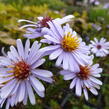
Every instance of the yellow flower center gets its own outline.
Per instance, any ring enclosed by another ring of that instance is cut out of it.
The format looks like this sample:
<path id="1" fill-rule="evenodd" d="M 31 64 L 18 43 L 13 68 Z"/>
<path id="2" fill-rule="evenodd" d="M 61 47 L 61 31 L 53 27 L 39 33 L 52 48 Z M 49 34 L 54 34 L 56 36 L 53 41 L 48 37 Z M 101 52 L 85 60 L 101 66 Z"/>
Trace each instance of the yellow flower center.
<path id="1" fill-rule="evenodd" d="M 13 68 L 13 72 L 14 76 L 18 79 L 22 79 L 20 80 L 25 79 L 29 76 L 30 72 L 30 68 L 28 64 L 23 61 L 19 61 L 17 64 L 16 62 Z"/>
<path id="2" fill-rule="evenodd" d="M 80 44 L 79 41 L 78 37 L 77 36 L 73 36 L 72 38 L 72 34 L 70 32 L 66 35 L 65 35 L 62 41 L 61 45 L 64 50 L 70 52 L 78 48 L 79 44 Z"/>
<path id="3" fill-rule="evenodd" d="M 80 67 L 80 72 L 78 73 L 77 74 L 78 77 L 83 80 L 86 80 L 90 74 L 91 73 L 90 68 L 89 66 L 83 66 L 85 67 L 81 66 Z"/>

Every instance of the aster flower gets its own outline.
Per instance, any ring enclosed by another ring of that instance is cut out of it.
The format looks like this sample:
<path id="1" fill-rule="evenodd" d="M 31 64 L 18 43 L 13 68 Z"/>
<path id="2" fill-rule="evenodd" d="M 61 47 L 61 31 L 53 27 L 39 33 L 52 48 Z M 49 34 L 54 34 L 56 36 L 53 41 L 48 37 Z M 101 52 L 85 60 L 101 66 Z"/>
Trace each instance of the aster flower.
<path id="1" fill-rule="evenodd" d="M 100 85 L 102 85 L 102 82 L 98 79 L 96 78 L 98 78 L 102 75 L 99 74 L 102 72 L 102 68 L 98 68 L 99 66 L 99 64 L 96 64 L 94 65 L 80 66 L 80 72 L 75 72 L 75 73 L 70 71 L 64 70 L 60 72 L 64 77 L 64 80 L 72 80 L 71 84 L 70 85 L 70 89 L 73 89 L 75 86 L 75 92 L 77 96 L 81 96 L 82 94 L 82 90 L 84 94 L 86 100 L 88 100 L 88 93 L 87 89 L 88 90 L 95 95 L 98 95 L 98 93 L 96 89 L 100 89 Z"/>
<path id="2" fill-rule="evenodd" d="M 101 31 L 102 27 L 101 26 L 96 24 L 92 24 L 92 26 L 95 30 L 100 31 Z"/>
<path id="3" fill-rule="evenodd" d="M 107 3 L 105 3 L 103 7 L 104 9 L 108 9 L 109 7 L 109 2 Z"/>
<path id="4" fill-rule="evenodd" d="M 88 56 L 89 52 L 89 47 L 84 43 L 80 37 L 78 37 L 76 32 L 72 30 L 69 26 L 69 24 L 65 24 L 67 25 L 62 28 L 56 21 L 52 22 L 54 21 L 48 23 L 50 28 L 50 29 L 47 28 L 43 30 L 48 31 L 49 35 L 44 35 L 44 37 L 47 41 L 44 42 L 47 43 L 49 41 L 53 42 L 52 43 L 52 45 L 42 48 L 41 50 L 47 54 L 47 55 L 50 54 L 49 57 L 50 60 L 58 59 L 56 61 L 56 66 L 61 66 L 66 70 L 70 70 L 76 72 L 74 71 L 79 71 L 79 65 L 82 65 L 83 66 L 91 62 L 91 60 L 92 56 Z"/>
<path id="5" fill-rule="evenodd" d="M 108 53 L 109 55 L 109 43 L 108 41 L 107 43 L 105 38 L 101 38 L 100 41 L 97 39 L 95 37 L 93 42 L 92 40 L 90 45 L 89 43 L 89 46 L 91 50 L 92 54 L 93 53 L 98 57 L 105 57 Z"/>
<path id="6" fill-rule="evenodd" d="M 100 1 L 98 0 L 90 0 L 89 3 L 95 5 L 100 5 Z"/>
<path id="7" fill-rule="evenodd" d="M 31 38 L 31 39 L 34 38 L 40 37 L 48 33 L 43 32 L 43 28 L 45 27 L 49 28 L 48 24 L 46 23 L 49 21 L 54 21 L 54 20 L 58 22 L 59 24 L 63 24 L 70 21 L 73 17 L 74 19 L 74 16 L 73 15 L 69 15 L 62 18 L 59 18 L 53 19 L 49 17 L 40 17 L 36 18 L 39 20 L 37 22 L 33 22 L 28 20 L 22 19 L 17 22 L 26 22 L 31 23 L 26 25 L 25 25 L 20 28 L 22 29 L 23 28 L 27 28 L 26 33 L 25 35 L 24 33 L 24 37 Z"/>
<path id="8" fill-rule="evenodd" d="M 17 99 L 16 98 L 18 97 L 17 94 L 15 94 L 6 98 L 4 98 L 2 99 L 1 97 L 0 102 L 0 107 L 1 109 L 4 105 L 5 103 L 5 108 L 8 109 L 11 107 L 18 105 L 17 104 Z M 26 98 L 22 101 L 24 105 L 28 105 L 27 104 L 28 97 L 26 92 L 25 97 Z"/>
<path id="9" fill-rule="evenodd" d="M 44 85 L 39 81 L 39 79 L 45 81 L 49 83 L 52 83 L 52 74 L 50 71 L 39 69 L 38 67 L 44 63 L 45 61 L 46 60 L 42 58 L 42 53 L 39 48 L 40 48 L 41 44 L 38 44 L 38 43 L 36 40 L 30 48 L 30 42 L 31 41 L 27 40 L 24 48 L 23 45 L 20 39 L 18 39 L 17 42 L 17 49 L 11 45 L 10 50 L 7 54 L 7 56 L 1 57 L 0 58 L 0 84 L 2 85 L 0 90 L 1 92 L 1 94 L 0 95 L 2 100 L 6 100 L 8 99 L 10 101 L 8 104 L 10 103 L 11 106 L 16 105 L 16 104 L 20 102 L 24 102 L 29 97 L 31 104 L 35 104 L 35 96 L 33 92 L 33 88 L 37 94 L 41 97 L 44 97 L 44 93 L 45 89 Z M 10 100 L 9 98 L 13 99 L 11 101 Z M 12 105 L 11 104 L 10 102 L 11 102 L 12 102 Z"/>

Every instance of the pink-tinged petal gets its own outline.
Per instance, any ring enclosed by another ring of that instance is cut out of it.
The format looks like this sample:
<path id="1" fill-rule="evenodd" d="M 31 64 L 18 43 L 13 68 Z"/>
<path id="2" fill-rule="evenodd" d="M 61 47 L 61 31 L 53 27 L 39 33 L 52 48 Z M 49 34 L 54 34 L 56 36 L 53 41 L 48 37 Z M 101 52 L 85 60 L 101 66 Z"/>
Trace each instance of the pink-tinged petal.
<path id="1" fill-rule="evenodd" d="M 79 66 L 75 59 L 72 55 L 69 54 L 68 58 L 69 56 L 69 65 L 70 69 L 68 70 L 71 70 L 73 72 L 79 72 L 80 70 Z"/>
<path id="2" fill-rule="evenodd" d="M 92 74 L 98 74 L 102 72 L 104 70 L 102 68 L 98 68 L 95 70 L 92 69 Z"/>
<path id="3" fill-rule="evenodd" d="M 60 44 L 60 40 L 57 39 L 48 35 L 44 35 L 44 38 L 48 39 L 48 40 L 58 44 Z"/>
<path id="4" fill-rule="evenodd" d="M 83 67 L 84 65 L 84 63 L 80 56 L 82 55 L 77 54 L 79 53 L 73 52 L 72 55 L 78 64 L 82 65 Z"/>
<path id="5" fill-rule="evenodd" d="M 20 59 L 19 56 L 19 55 L 17 51 L 14 46 L 11 46 L 10 49 L 12 54 L 16 59 Z"/>
<path id="6" fill-rule="evenodd" d="M 15 99 L 15 103 L 13 104 L 17 105 L 19 97 L 19 93 L 20 95 L 19 90 L 19 88 L 16 93 L 18 93 L 14 96 L 16 96 Z"/>
<path id="7" fill-rule="evenodd" d="M 57 27 L 56 29 L 56 23 L 50 21 L 49 23 L 48 21 L 48 24 L 52 33 L 50 33 L 50 36 L 55 38 L 59 40 L 61 40 L 62 36 L 63 37 L 60 33 L 60 31 L 58 31 Z M 59 24 L 59 27 L 62 31 L 61 32 L 63 31 L 61 26 Z M 62 34 L 63 34 L 64 33 L 62 33 Z"/>
<path id="8" fill-rule="evenodd" d="M 45 98 L 45 96 L 44 92 L 41 92 L 35 88 L 34 88 L 36 92 L 39 96 L 43 98 L 44 96 Z"/>
<path id="9" fill-rule="evenodd" d="M 41 39 L 40 42 L 43 43 L 52 44 L 52 42 L 46 39 Z"/>
<path id="10" fill-rule="evenodd" d="M 50 45 L 52 46 L 48 46 L 40 49 L 40 52 L 53 51 L 61 47 L 59 46 L 61 45 Z"/>
<path id="11" fill-rule="evenodd" d="M 77 78 L 74 78 L 70 85 L 70 89 L 74 88 L 75 84 L 76 86 Z"/>
<path id="12" fill-rule="evenodd" d="M 58 22 L 54 20 L 52 23 L 55 29 L 60 36 L 61 37 L 65 36 L 64 35 L 64 32 L 60 24 L 58 24 Z"/>
<path id="13" fill-rule="evenodd" d="M 0 107 L 3 107 L 3 105 L 5 102 L 6 98 L 4 99 L 0 99 Z"/>
<path id="14" fill-rule="evenodd" d="M 63 24 L 68 22 L 71 21 L 72 17 L 73 18 L 75 17 L 73 15 L 70 15 L 66 16 L 62 18 L 59 18 L 53 19 L 60 24 Z"/>
<path id="15" fill-rule="evenodd" d="M 83 82 L 85 86 L 86 87 L 89 89 L 90 88 L 90 84 L 92 84 L 89 82 L 89 80 L 85 80 Z M 90 84 L 89 83 L 90 83 Z"/>
<path id="16" fill-rule="evenodd" d="M 8 57 L 11 61 L 16 62 L 17 60 L 15 56 L 14 58 L 14 55 L 10 52 L 6 53 L 8 54 Z"/>
<path id="17" fill-rule="evenodd" d="M 32 82 L 31 84 L 35 91 L 40 97 L 44 97 L 45 95 L 44 96 L 44 91 L 39 91 L 37 88 L 37 86 L 36 88 Z"/>
<path id="18" fill-rule="evenodd" d="M 92 86 L 98 89 L 100 89 L 100 86 L 97 84 L 96 83 L 92 83 Z"/>
<path id="19" fill-rule="evenodd" d="M 35 41 L 32 45 L 31 49 L 30 50 L 29 56 L 30 58 L 35 56 L 33 55 L 36 55 L 38 50 L 39 50 L 39 49 L 41 45 L 42 44 L 38 44 L 38 41 Z"/>
<path id="20" fill-rule="evenodd" d="M 98 43 L 98 39 L 96 38 L 94 38 L 95 42 Z"/>
<path id="21" fill-rule="evenodd" d="M 25 86 L 25 82 L 24 81 L 20 84 L 19 91 L 19 96 L 18 100 L 19 102 L 23 101 L 24 97 L 25 97 L 25 93 L 26 89 Z"/>
<path id="22" fill-rule="evenodd" d="M 17 83 L 18 82 L 14 79 L 12 80 L 6 84 L 2 89 L 1 87 L 1 98 L 7 98 L 14 89 Z"/>
<path id="23" fill-rule="evenodd" d="M 90 77 L 89 79 L 93 82 L 97 84 L 102 85 L 102 82 L 99 80 L 91 76 Z"/>
<path id="24" fill-rule="evenodd" d="M 88 93 L 86 88 L 83 89 L 84 95 L 86 100 L 88 100 Z"/>
<path id="25" fill-rule="evenodd" d="M 61 66 L 63 59 L 63 55 L 64 57 L 63 52 L 58 58 L 56 61 L 56 66 Z"/>
<path id="26" fill-rule="evenodd" d="M 38 69 L 34 69 L 36 70 L 32 70 L 32 73 L 42 77 L 52 77 L 53 75 L 50 71 Z"/>
<path id="27" fill-rule="evenodd" d="M 63 25 L 64 35 L 67 35 L 70 31 L 71 35 L 73 32 L 72 27 L 71 29 L 69 24 L 66 24 L 64 27 Z M 73 34 L 73 36 L 74 36 L 74 35 Z M 64 37 L 64 36 L 63 35 L 63 37 Z"/>
<path id="28" fill-rule="evenodd" d="M 6 108 L 4 109 L 9 109 L 10 106 L 9 101 L 7 101 L 6 106 Z"/>
<path id="29" fill-rule="evenodd" d="M 28 57 L 30 47 L 30 43 L 29 39 L 28 39 L 25 44 L 25 61 Z"/>
<path id="30" fill-rule="evenodd" d="M 23 60 L 24 58 L 24 50 L 22 42 L 20 39 L 17 39 L 17 40 L 16 44 L 17 42 L 17 47 L 19 55 Z"/>
<path id="31" fill-rule="evenodd" d="M 72 74 L 64 75 L 64 80 L 70 80 L 74 78 L 75 76 L 75 74 L 71 73 Z"/>
<path id="32" fill-rule="evenodd" d="M 89 89 L 94 95 L 98 95 L 98 93 L 96 89 L 92 87 Z"/>
<path id="33" fill-rule="evenodd" d="M 51 53 L 49 57 L 50 59 L 51 60 L 55 59 L 64 51 L 60 48 Z"/>
<path id="34" fill-rule="evenodd" d="M 52 78 L 48 77 L 44 77 L 37 75 L 37 79 L 38 78 L 44 81 L 49 83 L 53 83 L 54 81 Z"/>
<path id="35" fill-rule="evenodd" d="M 92 74 L 92 76 L 97 77 L 101 77 L 101 75 L 99 74 Z"/>
<path id="36" fill-rule="evenodd" d="M 1 56 L 3 57 L 0 57 L 0 66 L 7 66 L 12 64 L 11 60 L 9 58 L 5 57 Z"/>
<path id="37" fill-rule="evenodd" d="M 72 56 L 75 56 L 75 60 L 81 65 L 83 66 L 89 64 L 90 64 L 92 57 L 93 56 L 89 56 L 85 54 L 75 51 L 75 52 L 71 54 L 76 54 Z"/>
<path id="38" fill-rule="evenodd" d="M 23 101 L 23 104 L 26 105 L 27 105 L 28 96 L 28 92 L 26 90 L 25 93 L 25 97 Z M 31 104 L 32 104 L 32 103 L 31 102 Z"/>
<path id="39" fill-rule="evenodd" d="M 22 36 L 25 37 L 29 39 L 32 39 L 37 38 L 42 36 L 44 35 L 40 32 L 33 32 L 35 33 L 30 32 L 32 33 L 27 33 Z"/>
<path id="40" fill-rule="evenodd" d="M 65 75 L 73 73 L 68 70 L 63 70 L 59 72 L 61 73 L 60 74 L 64 76 Z"/>
<path id="41" fill-rule="evenodd" d="M 10 102 L 11 107 L 13 107 L 15 102 L 15 96 L 10 96 L 12 97 L 8 98 Z"/>
<path id="42" fill-rule="evenodd" d="M 96 64 L 92 66 L 92 69 L 95 70 L 99 67 L 99 64 Z"/>
<path id="43" fill-rule="evenodd" d="M 38 67 L 44 63 L 45 61 L 45 59 L 41 59 L 37 61 L 31 65 L 32 70 L 33 69 Z"/>
<path id="44" fill-rule="evenodd" d="M 37 79 L 38 78 L 44 81 L 49 83 L 53 83 L 54 80 L 53 79 L 48 77 L 44 77 L 37 75 Z"/>
<path id="45" fill-rule="evenodd" d="M 29 82 L 27 80 L 26 82 L 26 86 L 28 94 L 31 104 L 35 105 L 34 104 L 36 103 L 35 96 L 33 92 L 33 90 Z"/>
<path id="46" fill-rule="evenodd" d="M 81 83 L 80 79 L 78 79 L 76 85 L 76 94 L 77 96 L 81 96 L 82 90 Z"/>
<path id="47" fill-rule="evenodd" d="M 54 32 L 50 29 L 46 27 L 43 27 L 41 31 L 42 34 L 43 32 L 43 36 L 46 35 L 50 35 L 51 36 L 56 38 L 57 40 L 57 36 L 55 37 L 56 33 L 51 33 Z M 45 43 L 46 43 L 46 42 L 45 41 Z"/>
<path id="48" fill-rule="evenodd" d="M 22 29 L 28 27 L 36 27 L 36 25 L 34 24 L 26 24 L 28 25 L 21 26 L 20 29 Z"/>
<path id="49" fill-rule="evenodd" d="M 19 87 L 21 83 L 21 81 L 18 81 L 15 88 L 14 89 L 11 93 L 13 95 L 17 92 Z"/>
<path id="50" fill-rule="evenodd" d="M 0 84 L 4 83 L 13 79 L 14 77 L 12 75 L 12 77 L 0 78 Z"/>
<path id="51" fill-rule="evenodd" d="M 30 59 L 28 57 L 28 61 L 29 65 L 31 65 L 35 63 L 41 58 L 43 53 L 42 53 L 38 51 L 36 55 L 33 55 L 35 56 Z"/>
<path id="52" fill-rule="evenodd" d="M 68 53 L 63 52 L 63 69 L 65 70 L 69 70 L 69 57 Z"/>
<path id="53" fill-rule="evenodd" d="M 31 76 L 30 79 L 31 82 L 36 89 L 42 92 L 46 90 L 45 89 L 42 83 L 37 79 L 33 76 Z"/>

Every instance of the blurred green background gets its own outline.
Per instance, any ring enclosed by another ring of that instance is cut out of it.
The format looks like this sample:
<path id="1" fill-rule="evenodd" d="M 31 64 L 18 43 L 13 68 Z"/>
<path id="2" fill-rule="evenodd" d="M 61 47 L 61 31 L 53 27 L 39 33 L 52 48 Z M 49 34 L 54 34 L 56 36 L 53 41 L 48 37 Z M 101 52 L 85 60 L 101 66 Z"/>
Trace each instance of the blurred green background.
<path id="1" fill-rule="evenodd" d="M 99 39 L 102 37 L 106 38 L 109 42 L 109 8 L 104 8 L 105 3 L 109 2 L 105 0 L 101 0 L 99 5 L 95 5 L 94 3 L 90 4 L 89 1 L 85 0 L 0 0 L 0 48 L 5 47 L 5 50 L 9 49 L 9 45 L 15 45 L 15 41 L 18 37 L 25 41 L 26 38 L 21 37 L 25 32 L 25 30 L 20 30 L 19 27 L 23 24 L 19 24 L 17 21 L 20 19 L 26 19 L 34 21 L 37 21 L 37 17 L 40 16 L 49 16 L 53 18 L 62 17 L 71 14 L 75 16 L 75 19 L 72 20 L 70 24 L 73 29 L 80 35 L 87 44 L 89 44 L 91 39 L 92 41 L 95 36 Z M 47 57 L 46 56 L 47 61 L 45 63 L 42 67 L 45 69 L 51 70 L 53 73 L 55 82 L 52 84 L 48 84 L 44 83 L 46 87 L 46 96 L 45 98 L 41 98 L 36 95 L 36 99 L 37 103 L 34 107 L 28 102 L 27 106 L 14 107 L 13 109 L 66 109 L 109 109 L 109 56 L 106 57 L 102 58 L 95 58 L 94 61 L 95 63 L 99 63 L 100 65 L 103 69 L 103 71 L 101 79 L 103 81 L 103 85 L 99 91 L 99 95 L 97 96 L 93 96 L 89 91 L 89 101 L 85 101 L 84 97 L 83 96 L 79 98 L 74 94 L 74 90 L 69 90 L 69 85 L 70 81 L 64 81 L 62 77 L 62 76 L 59 75 L 59 69 L 55 69 L 54 62 L 49 61 Z M 32 40 L 33 41 L 37 39 Z"/>

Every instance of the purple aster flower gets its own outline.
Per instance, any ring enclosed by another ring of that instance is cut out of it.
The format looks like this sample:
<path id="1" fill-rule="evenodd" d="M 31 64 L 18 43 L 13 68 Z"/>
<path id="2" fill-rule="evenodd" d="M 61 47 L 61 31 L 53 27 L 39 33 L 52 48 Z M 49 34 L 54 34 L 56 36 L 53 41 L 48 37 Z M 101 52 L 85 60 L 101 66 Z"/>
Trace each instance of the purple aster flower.
<path id="1" fill-rule="evenodd" d="M 73 17 L 74 19 L 74 16 L 73 15 L 69 15 L 62 18 L 59 18 L 53 19 L 49 17 L 38 17 L 38 21 L 36 22 L 34 22 L 27 20 L 22 19 L 17 22 L 26 22 L 31 23 L 26 25 L 25 25 L 20 28 L 22 29 L 23 28 L 27 28 L 26 33 L 25 35 L 24 33 L 24 37 L 31 38 L 31 39 L 34 38 L 40 37 L 46 34 L 48 34 L 44 32 L 43 29 L 45 27 L 49 28 L 49 26 L 47 22 L 54 20 L 56 20 L 59 24 L 63 24 L 70 21 Z"/>
<path id="2" fill-rule="evenodd" d="M 80 66 L 80 72 L 75 72 L 75 73 L 70 71 L 64 70 L 60 72 L 64 77 L 64 80 L 72 80 L 71 84 L 70 85 L 70 89 L 73 89 L 75 86 L 75 92 L 77 96 L 81 96 L 82 94 L 82 89 L 85 96 L 85 99 L 88 100 L 88 93 L 87 89 L 88 90 L 95 95 L 98 95 L 98 93 L 96 89 L 100 89 L 100 85 L 102 85 L 102 82 L 101 81 L 96 78 L 98 78 L 102 75 L 99 74 L 102 72 L 102 68 L 98 68 L 99 66 L 99 64 L 96 64 L 94 65 Z"/>
<path id="3" fill-rule="evenodd" d="M 95 5 L 100 5 L 100 1 L 98 0 L 90 0 L 89 3 Z"/>
<path id="4" fill-rule="evenodd" d="M 106 9 L 108 9 L 109 7 L 109 3 L 105 3 L 107 4 L 104 4 L 103 8 Z"/>
<path id="5" fill-rule="evenodd" d="M 52 83 L 53 81 L 51 77 L 53 76 L 51 72 L 49 71 L 40 69 L 39 66 L 43 64 L 45 61 L 46 60 L 42 58 L 42 53 L 39 48 L 40 48 L 41 44 L 38 44 L 38 43 L 36 40 L 30 48 L 30 42 L 31 41 L 27 40 L 24 48 L 23 45 L 20 39 L 18 39 L 17 42 L 17 49 L 11 45 L 10 50 L 7 55 L 8 56 L 0 57 L 0 84 L 2 85 L 0 90 L 1 94 L 1 100 L 7 100 L 11 101 L 7 104 L 10 105 L 13 107 L 13 105 L 15 105 L 20 102 L 24 102 L 27 101 L 28 96 L 29 97 L 31 104 L 35 104 L 35 96 L 33 92 L 33 88 L 37 94 L 41 97 L 44 97 L 44 93 L 45 89 L 44 85 L 39 81 L 39 79 L 45 81 L 49 83 Z M 2 101 L 1 103 L 3 103 Z M 12 104 L 10 103 L 12 102 Z M 12 98 L 12 101 L 11 100 Z"/>
<path id="6" fill-rule="evenodd" d="M 96 24 L 92 24 L 92 27 L 98 31 L 101 31 L 102 27 L 101 26 Z"/>
<path id="7" fill-rule="evenodd" d="M 94 41 L 91 41 L 91 45 L 90 43 L 89 46 L 91 50 L 92 54 L 93 53 L 98 57 L 104 57 L 108 55 L 109 53 L 109 43 L 108 41 L 107 43 L 105 38 L 101 38 L 99 42 L 98 39 L 94 38 Z"/>
<path id="8" fill-rule="evenodd" d="M 83 65 L 82 66 L 89 64 L 91 61 L 92 56 L 88 56 L 89 52 L 89 48 L 84 42 L 83 43 L 81 38 L 77 36 L 77 33 L 70 28 L 68 24 L 62 28 L 61 25 L 58 24 L 58 22 L 54 21 L 50 22 L 48 22 L 50 28 L 43 29 L 45 30 L 43 31 L 48 31 L 48 34 L 50 35 L 44 35 L 45 40 L 46 39 L 45 43 L 48 43 L 46 42 L 51 41 L 52 45 L 45 47 L 41 49 L 44 53 L 45 51 L 45 55 L 48 54 L 50 54 L 49 57 L 50 60 L 53 60 L 57 58 L 56 62 L 56 66 L 61 66 L 66 70 L 70 70 L 76 72 L 74 71 L 79 71 L 79 65 Z"/>

